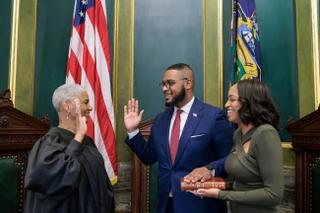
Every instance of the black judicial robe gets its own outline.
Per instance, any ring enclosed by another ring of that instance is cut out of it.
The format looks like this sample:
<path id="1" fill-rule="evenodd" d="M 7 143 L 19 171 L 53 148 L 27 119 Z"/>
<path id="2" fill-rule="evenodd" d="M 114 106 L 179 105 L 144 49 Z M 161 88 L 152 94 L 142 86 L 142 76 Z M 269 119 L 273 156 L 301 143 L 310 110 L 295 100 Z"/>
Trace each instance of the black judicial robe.
<path id="1" fill-rule="evenodd" d="M 83 213 L 105 213 L 114 212 L 114 197 L 113 190 L 104 166 L 103 158 L 96 148 L 92 139 L 86 136 L 81 144 L 73 139 L 75 134 L 59 127 L 52 127 L 48 133 L 37 141 L 30 152 L 28 164 L 25 179 L 25 186 L 27 193 L 24 212 L 29 213 L 60 213 L 64 212 L 68 213 L 72 212 Z"/>

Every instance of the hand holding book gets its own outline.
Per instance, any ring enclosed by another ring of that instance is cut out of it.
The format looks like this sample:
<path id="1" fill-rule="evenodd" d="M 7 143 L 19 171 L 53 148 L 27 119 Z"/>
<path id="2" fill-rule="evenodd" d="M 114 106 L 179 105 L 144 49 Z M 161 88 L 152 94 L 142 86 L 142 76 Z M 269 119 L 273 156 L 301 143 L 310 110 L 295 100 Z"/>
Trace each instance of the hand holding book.
<path id="1" fill-rule="evenodd" d="M 199 181 L 195 182 L 186 182 L 184 178 L 181 178 L 180 183 L 181 191 L 185 191 L 201 189 L 209 189 L 213 188 L 222 189 L 226 189 L 226 184 L 225 180 L 221 177 L 212 177 L 212 178 L 208 180 L 203 182 Z"/>
<path id="2" fill-rule="evenodd" d="M 185 182 L 184 178 L 181 179 L 181 190 L 183 191 L 187 191 L 195 195 L 196 196 L 203 198 L 204 197 L 218 198 L 218 197 L 220 190 L 226 189 L 227 185 L 225 180 L 223 178 L 219 177 L 214 177 L 204 182 L 194 182 L 196 183 L 189 182 Z"/>

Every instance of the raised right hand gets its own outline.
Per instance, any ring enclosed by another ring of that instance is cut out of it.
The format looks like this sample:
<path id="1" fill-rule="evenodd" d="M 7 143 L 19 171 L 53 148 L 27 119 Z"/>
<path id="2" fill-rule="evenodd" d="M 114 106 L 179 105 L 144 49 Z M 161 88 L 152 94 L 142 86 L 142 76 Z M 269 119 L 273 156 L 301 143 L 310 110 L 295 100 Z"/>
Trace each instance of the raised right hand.
<path id="1" fill-rule="evenodd" d="M 86 117 L 82 115 L 81 110 L 81 106 L 79 98 L 76 98 L 74 101 L 75 106 L 76 110 L 76 117 L 77 115 L 76 122 L 76 130 L 75 137 L 74 139 L 79 142 L 82 143 L 82 141 L 86 133 L 87 129 L 87 121 Z"/>
<path id="2" fill-rule="evenodd" d="M 136 101 L 133 97 L 132 99 L 128 101 L 128 105 L 125 105 L 124 108 L 124 123 L 127 130 L 127 132 L 132 132 L 137 129 L 142 119 L 142 115 L 144 111 L 145 110 L 141 110 L 139 113 L 139 104 L 137 99 Z"/>

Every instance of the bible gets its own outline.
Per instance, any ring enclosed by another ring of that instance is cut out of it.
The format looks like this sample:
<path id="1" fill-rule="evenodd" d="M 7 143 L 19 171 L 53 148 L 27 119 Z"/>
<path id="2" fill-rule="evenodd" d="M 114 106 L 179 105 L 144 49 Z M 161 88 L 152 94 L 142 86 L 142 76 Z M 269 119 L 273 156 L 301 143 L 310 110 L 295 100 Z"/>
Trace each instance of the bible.
<path id="1" fill-rule="evenodd" d="M 211 188 L 226 189 L 226 184 L 225 180 L 221 177 L 212 177 L 212 178 L 204 182 L 194 182 L 196 183 L 189 182 L 185 182 L 184 178 L 181 178 L 180 183 L 181 191 L 192 190 L 201 189 L 199 188 L 209 189 Z"/>

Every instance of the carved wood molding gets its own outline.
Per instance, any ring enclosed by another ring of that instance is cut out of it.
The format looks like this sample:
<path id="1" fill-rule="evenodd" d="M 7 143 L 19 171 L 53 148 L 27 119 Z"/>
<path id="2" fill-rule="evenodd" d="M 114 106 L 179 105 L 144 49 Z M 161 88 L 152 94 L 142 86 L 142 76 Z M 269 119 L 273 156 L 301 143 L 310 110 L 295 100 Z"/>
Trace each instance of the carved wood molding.
<path id="1" fill-rule="evenodd" d="M 1 92 L 0 93 L 0 106 L 9 106 L 13 107 L 13 103 L 11 99 L 11 93 L 10 89 L 7 89 Z"/>
<path id="2" fill-rule="evenodd" d="M 5 92 L 0 93 L 0 158 L 12 158 L 16 160 L 16 164 L 19 166 L 20 170 L 18 188 L 18 192 L 19 196 L 18 201 L 18 212 L 23 212 L 24 200 L 25 195 L 24 184 L 24 176 L 26 169 L 28 161 L 28 154 L 32 147 L 35 142 L 43 135 L 47 132 L 50 126 L 48 123 L 45 123 L 13 107 L 10 95 L 10 91 L 6 90 Z"/>
<path id="3" fill-rule="evenodd" d="M 9 126 L 10 121 L 10 117 L 8 116 L 4 115 L 0 117 L 0 128 L 5 128 Z"/>
<path id="4" fill-rule="evenodd" d="M 295 209 L 297 213 L 310 213 L 314 211 L 312 205 L 313 200 L 312 199 L 313 185 L 317 180 L 312 180 L 312 171 L 315 166 L 318 165 L 320 157 L 320 111 L 319 109 L 296 121 L 290 121 L 286 127 L 289 133 L 292 137 L 292 145 L 296 155 L 296 163 L 295 167 L 296 171 L 295 175 L 296 177 L 296 186 Z"/>

